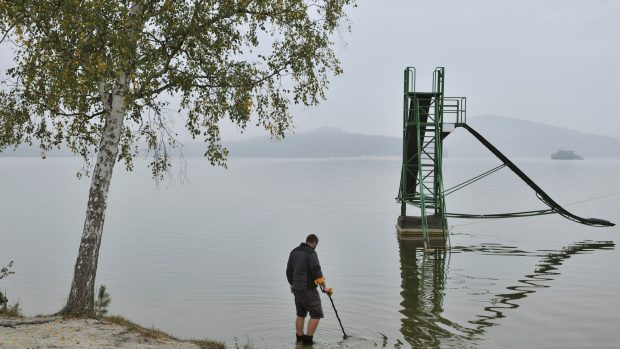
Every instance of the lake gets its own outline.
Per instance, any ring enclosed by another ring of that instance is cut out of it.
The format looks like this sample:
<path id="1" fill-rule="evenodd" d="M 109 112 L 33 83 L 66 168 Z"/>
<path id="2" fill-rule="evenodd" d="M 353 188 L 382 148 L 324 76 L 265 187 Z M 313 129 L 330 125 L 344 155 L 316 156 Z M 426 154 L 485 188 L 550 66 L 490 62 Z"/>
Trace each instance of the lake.
<path id="1" fill-rule="evenodd" d="M 105 284 L 111 295 L 110 313 L 119 314 L 148 327 L 154 326 L 184 338 L 210 338 L 243 344 L 249 341 L 258 348 L 294 348 L 294 304 L 284 275 L 288 253 L 312 232 L 320 236 L 317 250 L 328 285 L 336 290 L 333 299 L 349 338 L 345 341 L 328 298 L 322 296 L 325 315 L 316 334 L 314 348 L 408 348 L 413 347 L 472 348 L 606 348 L 617 347 L 620 340 L 620 254 L 615 242 L 620 228 L 594 228 L 574 223 L 556 215 L 491 221 L 452 219 L 451 249 L 447 253 L 427 254 L 396 238 L 395 223 L 401 207 L 395 202 L 400 176 L 400 158 L 347 159 L 230 159 L 228 169 L 210 167 L 204 159 L 189 158 L 183 166 L 175 165 L 168 180 L 155 184 L 142 160 L 131 174 L 118 165 L 112 183 L 96 284 Z M 75 179 L 82 162 L 71 158 L 0 158 L 0 266 L 15 260 L 14 275 L 0 281 L 10 301 L 19 300 L 26 315 L 53 313 L 63 306 L 69 289 L 83 225 L 89 181 Z M 620 222 L 620 159 L 557 161 L 542 159 L 515 159 L 515 163 L 555 200 L 577 215 Z M 503 170 L 445 198 L 449 213 L 495 213 L 545 208 L 532 191 L 507 169 Z M 500 164 L 492 159 L 446 159 L 443 163 L 446 189 Z"/>

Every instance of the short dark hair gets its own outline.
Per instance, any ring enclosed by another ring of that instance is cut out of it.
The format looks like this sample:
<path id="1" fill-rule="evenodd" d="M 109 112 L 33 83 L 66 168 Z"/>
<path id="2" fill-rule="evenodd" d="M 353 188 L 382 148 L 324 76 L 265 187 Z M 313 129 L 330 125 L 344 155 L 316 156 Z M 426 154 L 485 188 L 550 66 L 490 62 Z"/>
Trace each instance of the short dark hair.
<path id="1" fill-rule="evenodd" d="M 318 243 L 318 237 L 314 234 L 309 234 L 306 239 L 306 243 Z"/>

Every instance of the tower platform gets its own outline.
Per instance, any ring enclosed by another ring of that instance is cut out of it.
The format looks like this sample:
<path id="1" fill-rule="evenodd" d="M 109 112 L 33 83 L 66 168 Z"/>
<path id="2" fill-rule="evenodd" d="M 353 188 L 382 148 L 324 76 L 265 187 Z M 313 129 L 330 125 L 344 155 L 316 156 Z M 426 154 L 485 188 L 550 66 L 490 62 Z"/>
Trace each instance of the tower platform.
<path id="1" fill-rule="evenodd" d="M 422 222 L 422 218 L 418 216 L 401 216 L 398 217 L 396 226 L 398 237 L 401 240 L 419 241 L 422 247 L 424 244 L 424 234 Z M 442 224 L 442 217 L 439 215 L 432 215 L 427 217 L 429 244 L 428 248 L 445 248 L 447 244 L 446 237 L 448 235 Z"/>

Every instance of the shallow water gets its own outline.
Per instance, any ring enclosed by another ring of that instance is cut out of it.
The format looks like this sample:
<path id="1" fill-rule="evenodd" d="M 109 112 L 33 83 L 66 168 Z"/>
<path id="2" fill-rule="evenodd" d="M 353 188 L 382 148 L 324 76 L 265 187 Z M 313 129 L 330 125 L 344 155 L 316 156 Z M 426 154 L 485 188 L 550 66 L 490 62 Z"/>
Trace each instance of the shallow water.
<path id="1" fill-rule="evenodd" d="M 144 166 L 129 174 L 117 168 L 113 181 L 96 283 L 107 285 L 112 297 L 110 313 L 123 315 L 146 326 L 155 326 L 182 337 L 207 337 L 244 344 L 248 341 L 260 348 L 294 348 L 294 307 L 284 274 L 287 255 L 310 231 L 320 236 L 318 252 L 329 285 L 335 289 L 334 302 L 349 337 L 345 341 L 328 298 L 322 299 L 325 315 L 317 331 L 315 348 L 521 347 L 527 346 L 551 348 L 616 347 L 620 337 L 616 329 L 620 321 L 620 255 L 615 245 L 618 228 L 591 228 L 554 216 L 486 221 L 452 219 L 452 250 L 443 254 L 424 254 L 407 243 L 398 243 L 394 226 L 401 207 L 394 202 L 399 180 L 400 159 L 231 159 L 228 170 L 210 167 L 203 159 L 189 159 L 185 175 L 173 171 L 173 178 L 156 186 Z M 70 284 L 81 231 L 89 182 L 74 179 L 80 160 L 55 158 L 33 159 L 0 158 L 0 265 L 14 259 L 16 274 L 0 282 L 11 300 L 18 298 L 27 314 L 50 313 L 62 307 Z M 516 163 L 558 202 L 576 214 L 620 222 L 620 194 L 579 202 L 620 191 L 620 160 L 591 160 L 562 162 L 540 159 L 517 159 Z M 528 188 L 506 169 L 446 198 L 449 212 L 490 213 L 527 210 L 545 207 Z M 497 161 L 478 159 L 445 159 L 446 188 L 496 166 Z"/>

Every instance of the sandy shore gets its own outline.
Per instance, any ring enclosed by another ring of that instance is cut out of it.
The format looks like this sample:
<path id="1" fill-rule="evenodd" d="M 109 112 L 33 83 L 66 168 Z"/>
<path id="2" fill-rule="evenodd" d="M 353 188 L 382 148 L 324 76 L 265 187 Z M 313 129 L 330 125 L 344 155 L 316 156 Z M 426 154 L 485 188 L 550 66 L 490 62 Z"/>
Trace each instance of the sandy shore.
<path id="1" fill-rule="evenodd" d="M 92 319 L 65 319 L 57 317 L 13 318 L 0 316 L 0 349 L 35 348 L 135 348 L 167 348 L 200 349 L 198 345 L 190 342 L 176 339 L 166 335 L 148 335 L 127 327 L 104 320 Z"/>

